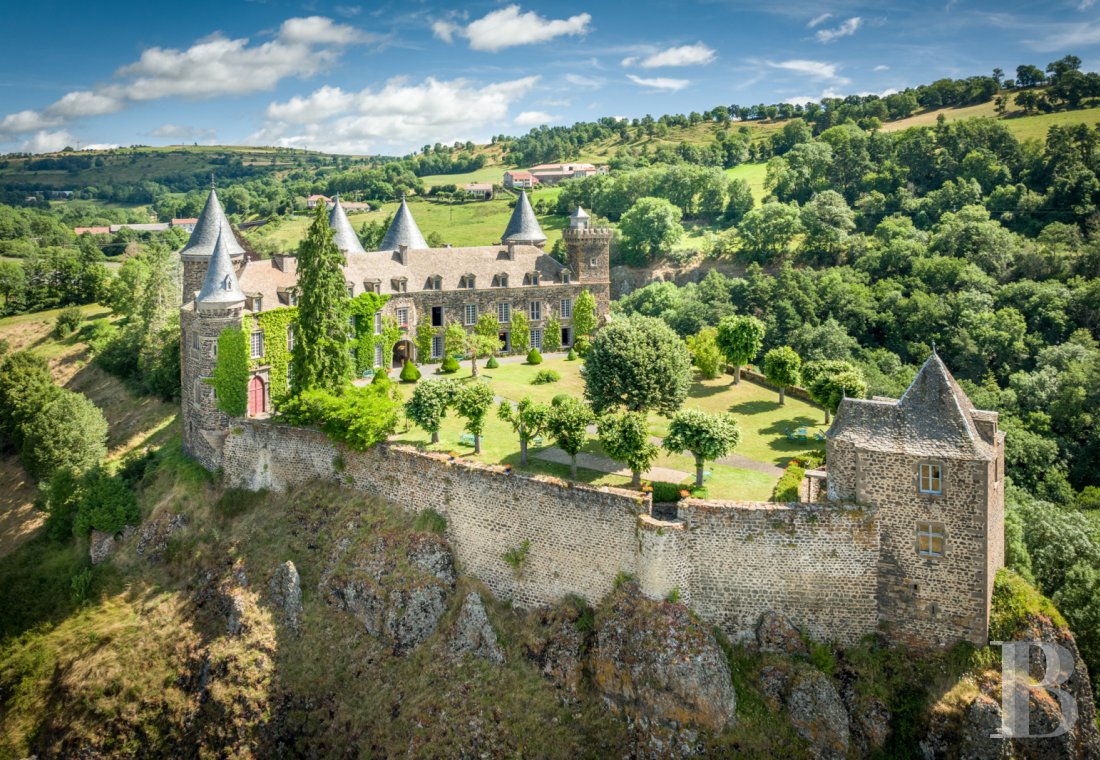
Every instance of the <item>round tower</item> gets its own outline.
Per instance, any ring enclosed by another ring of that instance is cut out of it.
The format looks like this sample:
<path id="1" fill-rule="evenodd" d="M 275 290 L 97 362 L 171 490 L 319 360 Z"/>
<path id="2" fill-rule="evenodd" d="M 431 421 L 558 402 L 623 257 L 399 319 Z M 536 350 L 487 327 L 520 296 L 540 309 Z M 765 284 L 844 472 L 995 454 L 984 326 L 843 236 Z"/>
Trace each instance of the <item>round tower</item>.
<path id="1" fill-rule="evenodd" d="M 229 415 L 219 409 L 212 381 L 217 363 L 217 345 L 219 336 L 226 328 L 241 329 L 245 297 L 239 286 L 229 244 L 223 232 L 217 236 L 197 297 L 181 307 L 181 395 L 184 451 L 212 471 L 221 465 L 222 444 L 229 425 Z"/>
<path id="2" fill-rule="evenodd" d="M 236 238 L 222 208 L 215 189 L 212 187 L 203 210 L 187 243 L 180 253 L 183 268 L 182 285 L 182 303 L 187 303 L 193 300 L 197 291 L 202 287 L 219 236 L 224 236 L 229 258 L 233 263 L 235 271 L 239 271 L 245 259 L 245 251 Z"/>

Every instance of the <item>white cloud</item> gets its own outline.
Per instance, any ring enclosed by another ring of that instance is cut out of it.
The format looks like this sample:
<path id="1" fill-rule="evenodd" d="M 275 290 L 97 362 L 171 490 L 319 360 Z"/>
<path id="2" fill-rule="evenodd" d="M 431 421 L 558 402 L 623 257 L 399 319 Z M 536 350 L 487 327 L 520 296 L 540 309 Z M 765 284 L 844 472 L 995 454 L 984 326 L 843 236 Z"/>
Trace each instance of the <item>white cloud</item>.
<path id="1" fill-rule="evenodd" d="M 809 21 L 807 25 L 810 28 L 814 28 L 819 25 L 823 23 L 834 16 L 830 13 L 822 13 Z"/>
<path id="2" fill-rule="evenodd" d="M 515 116 L 514 123 L 518 126 L 537 126 L 552 123 L 550 122 L 558 121 L 560 117 L 541 111 L 524 111 Z"/>
<path id="3" fill-rule="evenodd" d="M 690 85 L 690 80 L 663 77 L 647 78 L 643 78 L 629 73 L 627 77 L 634 83 L 648 88 L 653 90 L 671 92 L 679 91 Z"/>
<path id="4" fill-rule="evenodd" d="M 574 87 L 593 90 L 601 88 L 605 83 L 603 79 L 595 77 L 589 77 L 577 74 L 566 74 L 564 78 L 566 82 Z"/>
<path id="5" fill-rule="evenodd" d="M 21 152 L 42 153 L 57 152 L 68 146 L 75 146 L 77 141 L 70 133 L 64 130 L 53 131 L 39 130 L 21 146 Z"/>
<path id="6" fill-rule="evenodd" d="M 532 90 L 540 78 L 533 76 L 479 86 L 462 78 L 445 82 L 431 77 L 414 84 L 403 78 L 390 79 L 381 89 L 346 92 L 337 87 L 323 87 L 308 96 L 270 104 L 267 110 L 268 122 L 248 139 L 248 143 L 292 147 L 305 147 L 348 153 L 406 152 L 425 143 L 471 139 L 480 130 L 487 138 L 490 125 L 499 124 L 508 117 L 512 105 Z"/>
<path id="7" fill-rule="evenodd" d="M 859 17 L 852 17 L 841 23 L 838 27 L 831 29 L 822 29 L 817 31 L 815 36 L 818 41 L 822 43 L 827 43 L 832 42 L 839 38 L 854 35 L 858 29 L 862 26 L 863 20 Z"/>
<path id="8" fill-rule="evenodd" d="M 94 143 L 82 146 L 81 146 L 83 150 L 92 151 L 98 151 L 113 150 L 119 148 L 119 144 L 111 143 Z"/>
<path id="9" fill-rule="evenodd" d="M 335 23 L 324 16 L 287 19 L 270 41 L 251 46 L 247 38 L 230 39 L 218 34 L 202 39 L 185 50 L 155 47 L 144 50 L 138 60 L 117 70 L 115 82 L 94 89 L 70 92 L 41 111 L 26 111 L 9 115 L 0 120 L 0 135 L 25 134 L 60 126 L 71 120 L 120 111 L 131 103 L 175 96 L 202 98 L 244 94 L 272 89 L 284 78 L 310 76 L 323 70 L 335 62 L 344 47 L 365 40 L 366 36 L 351 26 Z"/>
<path id="10" fill-rule="evenodd" d="M 633 65 L 638 62 L 639 58 L 636 56 L 630 56 L 622 59 L 621 64 L 624 67 L 628 67 Z"/>
<path id="11" fill-rule="evenodd" d="M 1093 45 L 1100 44 L 1100 25 L 1089 23 L 1073 23 L 1069 24 L 1059 24 L 1056 29 L 1040 39 L 1029 39 L 1024 42 L 1034 49 L 1043 52 L 1052 52 L 1084 48 Z"/>
<path id="12" fill-rule="evenodd" d="M 874 72 L 881 72 L 889 70 L 891 68 L 887 65 L 883 65 L 879 64 L 881 65 L 876 65 L 873 69 Z"/>
<path id="13" fill-rule="evenodd" d="M 838 64 L 802 59 L 792 59 L 787 61 L 775 62 L 770 61 L 766 62 L 770 67 L 804 75 L 816 80 L 829 81 L 839 84 L 847 84 L 850 80 L 838 74 L 839 68 Z"/>
<path id="14" fill-rule="evenodd" d="M 432 27 L 435 36 L 448 43 L 452 42 L 455 36 L 464 36 L 468 41 L 471 49 L 488 52 L 497 52 L 506 48 L 543 42 L 565 35 L 574 36 L 587 34 L 592 16 L 585 12 L 565 19 L 546 19 L 533 11 L 521 12 L 519 5 L 514 4 L 494 11 L 463 26 L 451 20 L 440 20 L 433 22 Z"/>
<path id="15" fill-rule="evenodd" d="M 715 51 L 700 41 L 699 43 L 670 48 L 653 54 L 641 60 L 639 65 L 643 68 L 675 67 L 710 64 L 715 58 Z M 638 58 L 628 58 L 623 60 L 623 65 L 630 65 Z"/>

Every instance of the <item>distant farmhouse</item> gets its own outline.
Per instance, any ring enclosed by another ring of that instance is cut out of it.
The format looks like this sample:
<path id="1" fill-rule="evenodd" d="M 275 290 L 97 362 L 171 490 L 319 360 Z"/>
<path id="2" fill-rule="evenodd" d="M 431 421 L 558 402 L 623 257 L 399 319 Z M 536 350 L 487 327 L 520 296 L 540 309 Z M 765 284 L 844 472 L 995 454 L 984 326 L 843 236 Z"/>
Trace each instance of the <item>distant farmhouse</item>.
<path id="1" fill-rule="evenodd" d="M 531 189 L 537 185 L 538 181 L 530 172 L 518 170 L 511 170 L 505 172 L 503 176 L 503 183 L 506 188 L 511 189 Z"/>
<path id="2" fill-rule="evenodd" d="M 607 173 L 609 168 L 605 165 L 598 166 L 588 163 L 553 163 L 536 165 L 527 170 L 514 170 L 506 171 L 503 176 L 503 183 L 506 188 L 519 188 L 530 189 L 539 185 L 552 186 L 566 179 L 580 178 Z"/>
<path id="3" fill-rule="evenodd" d="M 173 218 L 170 224 L 172 228 L 179 228 L 189 233 L 193 232 L 198 220 L 197 218 Z"/>
<path id="4" fill-rule="evenodd" d="M 332 209 L 336 202 L 333 198 L 318 194 L 309 196 L 306 200 L 306 205 L 308 209 L 314 209 L 323 202 L 327 208 Z M 370 206 L 368 203 L 360 202 L 352 202 L 344 201 L 342 204 L 345 211 L 370 211 Z"/>
<path id="5" fill-rule="evenodd" d="M 471 196 L 481 200 L 491 200 L 494 196 L 494 189 L 492 183 L 472 183 L 463 185 L 462 189 Z"/>

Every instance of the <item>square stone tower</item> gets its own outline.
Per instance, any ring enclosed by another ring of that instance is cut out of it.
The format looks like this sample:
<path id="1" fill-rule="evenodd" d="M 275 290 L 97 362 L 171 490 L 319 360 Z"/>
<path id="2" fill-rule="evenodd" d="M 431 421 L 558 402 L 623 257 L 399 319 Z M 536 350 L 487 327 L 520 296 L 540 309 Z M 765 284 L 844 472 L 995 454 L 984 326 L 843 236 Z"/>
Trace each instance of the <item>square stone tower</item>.
<path id="1" fill-rule="evenodd" d="M 568 265 L 576 282 L 585 286 L 596 299 L 599 313 L 606 314 L 610 306 L 610 246 L 613 235 L 611 229 L 591 227 L 589 215 L 579 206 L 570 217 L 570 226 L 562 232 L 567 252 Z"/>
<path id="2" fill-rule="evenodd" d="M 880 618 L 895 641 L 913 644 L 949 644 L 962 639 L 981 645 L 987 641 L 992 587 L 996 571 L 1003 566 L 1004 494 L 1004 433 L 998 430 L 998 413 L 976 409 L 935 352 L 925 363 L 901 399 L 843 400 L 827 438 L 827 498 L 873 507 L 879 515 L 881 548 L 877 598 Z"/>

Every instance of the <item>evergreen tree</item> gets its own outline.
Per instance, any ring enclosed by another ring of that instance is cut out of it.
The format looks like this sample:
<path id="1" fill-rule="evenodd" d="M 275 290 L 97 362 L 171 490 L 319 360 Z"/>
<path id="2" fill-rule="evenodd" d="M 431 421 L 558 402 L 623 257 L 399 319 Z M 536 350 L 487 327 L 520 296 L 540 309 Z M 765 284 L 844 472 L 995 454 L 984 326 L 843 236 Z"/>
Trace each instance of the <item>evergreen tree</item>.
<path id="1" fill-rule="evenodd" d="M 298 307 L 299 313 L 297 337 L 293 349 L 296 391 L 314 388 L 334 390 L 344 384 L 351 376 L 350 356 L 347 349 L 349 314 L 346 286 L 341 268 L 345 259 L 334 243 L 324 204 L 318 204 L 306 238 L 299 246 L 298 257 L 299 294 Z"/>

